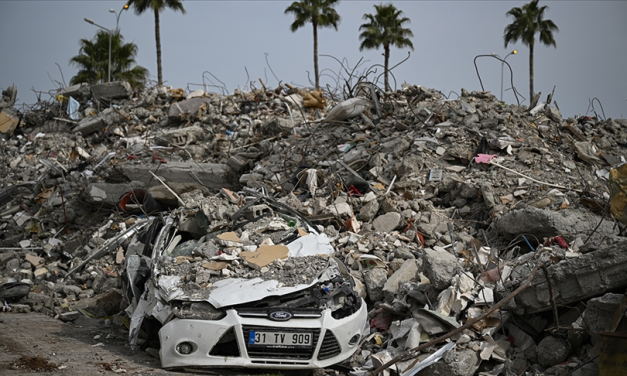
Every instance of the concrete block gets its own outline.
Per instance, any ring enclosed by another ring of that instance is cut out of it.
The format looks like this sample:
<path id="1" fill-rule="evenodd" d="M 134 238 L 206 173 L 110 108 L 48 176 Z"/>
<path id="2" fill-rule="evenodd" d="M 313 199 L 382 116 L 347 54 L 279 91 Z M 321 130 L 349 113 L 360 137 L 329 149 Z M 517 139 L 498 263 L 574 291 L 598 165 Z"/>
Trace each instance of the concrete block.
<path id="1" fill-rule="evenodd" d="M 8 261 L 13 259 L 17 259 L 17 254 L 14 250 L 10 250 L 8 251 L 2 251 L 0 254 L 0 267 L 2 267 L 6 265 Z"/>
<path id="2" fill-rule="evenodd" d="M 115 81 L 117 82 L 112 82 L 94 85 L 93 85 L 91 89 L 94 97 L 98 99 L 110 100 L 119 99 L 124 99 L 129 98 L 132 92 L 131 86 L 128 82 L 124 81 Z"/>
<path id="3" fill-rule="evenodd" d="M 587 306 L 583 314 L 583 321 L 584 325 L 588 330 L 590 334 L 595 334 L 607 331 L 610 322 L 614 313 L 620 304 L 624 295 L 622 294 L 608 293 L 600 297 L 591 299 L 587 302 Z"/>
<path id="4" fill-rule="evenodd" d="M 391 212 L 380 216 L 375 219 L 372 224 L 375 230 L 379 232 L 390 232 L 399 227 L 402 221 L 401 213 L 396 212 Z"/>
<path id="5" fill-rule="evenodd" d="M 548 271 L 552 281 L 555 296 L 556 304 L 561 305 L 569 305 L 602 294 L 607 291 L 624 290 L 627 286 L 627 251 L 627 239 L 616 237 L 616 242 L 593 252 L 588 253 L 576 258 L 567 259 L 548 267 Z M 529 287 L 521 292 L 515 299 L 517 306 L 527 314 L 550 310 L 551 306 L 550 296 L 544 273 L 537 273 Z"/>
<path id="6" fill-rule="evenodd" d="M 97 132 L 101 130 L 106 126 L 106 122 L 102 117 L 98 116 L 93 116 L 91 117 L 87 117 L 82 119 L 74 130 L 76 132 L 80 132 L 84 136 Z"/>
<path id="7" fill-rule="evenodd" d="M 371 302 L 375 302 L 383 300 L 384 297 L 383 288 L 387 280 L 387 270 L 383 268 L 374 268 L 363 273 L 364 281 L 366 285 L 368 296 Z"/>
<path id="8" fill-rule="evenodd" d="M 249 170 L 251 166 L 249 162 L 249 160 L 240 156 L 231 156 L 227 161 L 227 166 L 229 166 L 232 170 L 237 172 L 241 172 L 248 168 Z"/>
<path id="9" fill-rule="evenodd" d="M 369 222 L 370 221 L 374 218 L 378 211 L 380 206 L 377 200 L 371 200 L 362 206 L 361 210 L 360 208 L 358 219 L 365 222 Z"/>
<path id="10" fill-rule="evenodd" d="M 419 372 L 417 376 L 440 376 L 444 375 L 451 376 L 472 376 L 478 368 L 481 362 L 479 355 L 479 353 L 471 349 L 452 349 L 444 354 L 441 360 Z"/>
<path id="11" fill-rule="evenodd" d="M 424 251 L 423 257 L 424 273 L 434 287 L 439 290 L 444 290 L 449 286 L 457 268 L 457 261 L 455 257 L 445 250 L 438 247 L 436 249 L 426 248 Z"/>
<path id="12" fill-rule="evenodd" d="M 385 283 L 383 287 L 383 292 L 385 300 L 390 304 L 394 299 L 394 298 L 398 291 L 399 285 L 406 282 L 409 282 L 416 278 L 419 270 L 419 262 L 421 267 L 421 262 L 417 260 L 410 260 L 405 261 L 399 269 L 395 272 L 390 277 Z"/>

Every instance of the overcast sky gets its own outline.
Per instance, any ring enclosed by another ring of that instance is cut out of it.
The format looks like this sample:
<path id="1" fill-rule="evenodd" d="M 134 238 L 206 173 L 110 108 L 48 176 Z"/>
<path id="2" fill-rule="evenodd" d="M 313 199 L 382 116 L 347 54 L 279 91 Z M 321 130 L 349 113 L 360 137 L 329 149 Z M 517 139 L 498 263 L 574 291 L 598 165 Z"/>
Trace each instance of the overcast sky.
<path id="1" fill-rule="evenodd" d="M 283 13 L 291 1 L 198 1 L 184 0 L 185 14 L 168 10 L 161 14 L 161 31 L 163 74 L 166 85 L 192 90 L 203 88 L 203 73 L 207 84 L 218 83 L 208 72 L 224 83 L 229 92 L 250 88 L 250 81 L 259 88 L 259 77 L 271 88 L 279 84 L 266 63 L 266 53 L 270 66 L 280 81 L 310 87 L 307 71 L 313 80 L 313 37 L 310 23 L 293 34 L 289 28 L 294 17 Z M 627 118 L 627 21 L 627 1 L 540 1 L 540 5 L 549 5 L 544 18 L 553 20 L 560 29 L 555 36 L 557 48 L 535 44 L 535 92 L 542 91 L 542 101 L 556 86 L 554 98 L 565 117 L 587 114 L 590 99 L 598 97 L 608 118 Z M 414 50 L 408 60 L 393 71 L 399 87 L 402 82 L 437 89 L 447 95 L 452 91 L 460 94 L 460 89 L 482 90 L 472 62 L 476 55 L 494 53 L 503 57 L 515 48 L 520 52 L 507 58 L 514 71 L 514 85 L 525 98 L 529 92 L 529 49 L 520 43 L 504 47 L 503 30 L 512 19 L 506 17 L 506 12 L 513 7 L 525 5 L 525 1 L 393 1 L 411 20 Z M 32 89 L 42 92 L 41 99 L 50 100 L 49 92 L 58 88 L 57 82 L 68 82 L 77 70 L 68 63 L 71 57 L 79 53 L 79 38 L 92 38 L 98 29 L 84 21 L 85 16 L 112 30 L 116 27 L 116 17 L 109 9 L 121 10 L 125 1 L 0 0 L 0 89 L 17 84 L 19 103 L 34 104 L 37 99 Z M 364 13 L 373 13 L 376 2 L 343 0 L 336 9 L 342 18 L 339 29 L 320 29 L 319 34 L 319 53 L 347 60 L 351 68 L 363 57 L 360 72 L 375 64 L 383 64 L 382 50 L 359 51 L 358 29 Z M 157 73 L 153 14 L 149 12 L 138 16 L 130 9 L 120 15 L 119 26 L 125 41 L 138 44 L 137 63 L 147 68 L 155 81 Z M 500 97 L 501 62 L 489 57 L 476 59 L 486 89 Z M 339 72 L 340 66 L 334 59 L 320 56 L 320 70 Z M 407 50 L 392 48 L 391 66 L 407 57 Z M 509 103 L 516 103 L 511 90 L 506 90 L 502 99 Z M 324 76 L 321 83 L 335 85 L 333 80 Z M 505 89 L 510 86 L 506 66 Z M 595 110 L 602 116 L 601 107 L 595 102 Z"/>

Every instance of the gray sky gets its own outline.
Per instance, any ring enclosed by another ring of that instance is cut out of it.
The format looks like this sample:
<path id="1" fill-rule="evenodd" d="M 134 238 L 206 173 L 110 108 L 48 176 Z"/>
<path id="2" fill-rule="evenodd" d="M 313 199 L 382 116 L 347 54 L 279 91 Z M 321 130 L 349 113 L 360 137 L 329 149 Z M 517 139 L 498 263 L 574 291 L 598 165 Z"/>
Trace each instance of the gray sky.
<path id="1" fill-rule="evenodd" d="M 313 72 L 313 37 L 310 23 L 293 34 L 289 29 L 293 16 L 283 14 L 290 1 L 186 1 L 182 2 L 187 11 L 186 15 L 168 10 L 161 14 L 161 31 L 163 74 L 167 85 L 194 90 L 203 87 L 203 72 L 208 71 L 224 83 L 229 91 L 250 88 L 250 80 L 259 88 L 259 77 L 271 88 L 278 84 L 265 61 L 265 52 L 273 71 L 282 82 L 310 87 L 306 71 Z M 556 85 L 554 97 L 564 117 L 586 114 L 591 98 L 599 98 L 607 117 L 622 118 L 627 117 L 627 21 L 627 1 L 541 1 L 539 5 L 549 5 L 544 18 L 553 20 L 561 30 L 555 35 L 557 49 L 535 43 L 535 92 L 541 91 L 543 101 Z M 504 15 L 510 8 L 524 5 L 526 1 L 393 1 L 411 19 L 414 49 L 409 60 L 393 71 L 399 86 L 403 82 L 437 89 L 448 95 L 450 91 L 482 90 L 472 61 L 476 55 L 495 53 L 503 57 L 516 47 L 520 52 L 507 58 L 514 71 L 514 85 L 525 98 L 529 92 L 529 49 L 520 43 L 503 48 L 503 29 L 512 20 Z M 92 38 L 98 29 L 84 21 L 86 17 L 107 28 L 116 28 L 116 17 L 109 9 L 121 10 L 125 1 L 0 0 L 0 89 L 16 83 L 18 90 L 18 103 L 34 104 L 37 98 L 31 89 L 44 92 L 42 100 L 51 99 L 47 92 L 59 86 L 50 79 L 61 82 L 62 77 L 55 63 L 60 64 L 66 84 L 77 71 L 67 63 L 71 57 L 79 53 L 79 38 Z M 338 31 L 323 28 L 319 32 L 319 53 L 332 55 L 341 60 L 346 58 L 352 68 L 363 56 L 365 63 L 361 67 L 360 72 L 375 64 L 383 64 L 382 50 L 359 51 L 358 29 L 364 13 L 373 13 L 376 2 L 343 0 L 336 9 L 342 18 Z M 147 68 L 155 81 L 157 73 L 153 14 L 149 12 L 139 16 L 130 10 L 121 14 L 119 24 L 124 40 L 138 45 L 137 63 Z M 500 97 L 501 62 L 489 57 L 476 59 L 485 88 Z M 320 56 L 320 68 L 338 72 L 340 67 L 336 60 Z M 407 50 L 392 48 L 391 66 L 407 56 Z M 503 99 L 509 103 L 516 103 L 511 90 L 505 91 Z M 335 85 L 329 77 L 323 77 L 321 83 Z M 505 88 L 509 87 L 509 77 L 505 66 Z M 600 116 L 602 110 L 595 101 L 595 109 Z M 206 77 L 218 85 L 217 80 L 205 73 Z"/>

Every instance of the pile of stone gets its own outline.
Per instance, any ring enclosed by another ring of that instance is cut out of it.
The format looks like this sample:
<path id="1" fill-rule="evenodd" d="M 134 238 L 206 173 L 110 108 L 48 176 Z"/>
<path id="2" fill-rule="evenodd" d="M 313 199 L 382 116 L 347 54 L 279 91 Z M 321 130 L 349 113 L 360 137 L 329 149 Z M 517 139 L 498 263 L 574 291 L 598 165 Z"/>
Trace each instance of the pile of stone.
<path id="1" fill-rule="evenodd" d="M 116 314 L 125 308 L 119 272 L 133 235 L 145 230 L 145 217 L 159 211 L 185 210 L 189 202 L 201 207 L 210 228 L 227 222 L 243 203 L 243 188 L 263 191 L 306 216 L 330 237 L 338 258 L 348 266 L 369 306 L 372 332 L 351 361 L 354 374 L 365 374 L 379 367 L 394 373 L 423 364 L 420 375 L 525 374 L 585 374 L 597 366 L 602 333 L 624 330 L 624 291 L 627 287 L 624 225 L 612 218 L 608 183 L 613 169 L 625 161 L 627 120 L 592 117 L 562 118 L 556 106 L 542 102 L 530 108 L 502 103 L 489 93 L 461 91 L 459 98 L 447 98 L 436 90 L 410 85 L 388 94 L 364 82 L 357 98 L 322 98 L 321 94 L 287 86 L 225 95 L 155 86 L 134 94 L 126 82 L 91 85 L 82 84 L 60 90 L 56 98 L 22 114 L 13 108 L 17 88 L 3 90 L 0 118 L 10 116 L 10 128 L 0 127 L 4 140 L 0 144 L 0 278 L 0 298 L 8 300 L 13 309 L 61 316 L 74 307 L 93 314 Z M 197 278 L 205 259 L 192 257 L 186 263 L 173 263 L 172 273 L 192 273 Z M 412 350 L 459 328 L 458 333 L 420 352 Z M 150 198 L 152 204 L 124 201 L 131 191 Z M 246 230 L 251 246 L 262 242 L 256 228 Z M 174 257 L 190 257 L 182 243 Z M 507 298 L 507 302 L 488 315 L 490 308 Z M 514 293 L 534 272 L 533 277 L 521 292 Z M 220 245 L 215 241 L 206 251 L 215 251 Z M 252 273 L 235 267 L 232 272 Z M 463 327 L 477 317 L 477 323 Z"/>

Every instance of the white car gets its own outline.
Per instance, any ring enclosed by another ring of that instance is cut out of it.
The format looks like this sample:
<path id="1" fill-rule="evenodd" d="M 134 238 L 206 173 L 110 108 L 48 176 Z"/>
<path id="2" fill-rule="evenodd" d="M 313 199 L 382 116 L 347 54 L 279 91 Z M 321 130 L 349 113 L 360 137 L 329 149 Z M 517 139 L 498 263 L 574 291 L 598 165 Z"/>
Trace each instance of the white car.
<path id="1" fill-rule="evenodd" d="M 325 234 L 320 233 L 299 213 L 269 197 L 259 195 L 233 215 L 230 228 L 212 232 L 195 243 L 193 238 L 186 243 L 180 241 L 189 236 L 189 215 L 181 211 L 172 212 L 167 218 L 155 218 L 147 231 L 132 242 L 127 253 L 126 276 L 131 304 L 127 310 L 131 316 L 130 341 L 132 346 L 137 346 L 139 333 L 145 320 L 159 325 L 143 325 L 149 337 L 158 330 L 161 365 L 165 369 L 216 367 L 233 367 L 287 369 L 303 369 L 324 368 L 347 360 L 357 349 L 362 339 L 369 333 L 366 304 L 354 289 L 354 282 L 345 266 L 331 255 L 334 251 Z M 264 238 L 264 243 L 275 243 L 257 246 L 251 237 Z M 266 250 L 270 256 L 270 264 L 263 264 Z M 204 224 L 206 218 L 191 216 Z M 253 226 L 262 222 L 263 232 Z M 250 239 L 238 242 L 237 236 Z M 268 241 L 273 236 L 280 241 Z"/>

